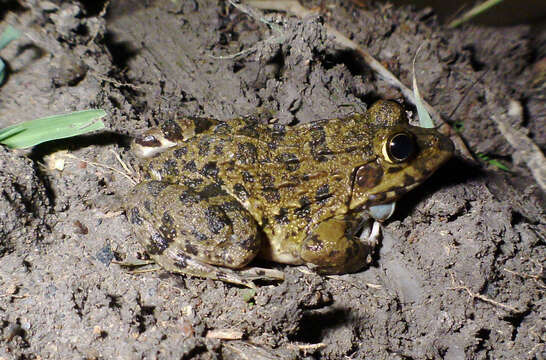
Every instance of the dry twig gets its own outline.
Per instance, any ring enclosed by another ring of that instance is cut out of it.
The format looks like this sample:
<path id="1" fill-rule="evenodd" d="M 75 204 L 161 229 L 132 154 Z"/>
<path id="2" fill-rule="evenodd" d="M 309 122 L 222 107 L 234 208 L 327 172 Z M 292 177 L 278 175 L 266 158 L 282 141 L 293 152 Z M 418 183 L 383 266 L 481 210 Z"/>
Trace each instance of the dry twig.
<path id="1" fill-rule="evenodd" d="M 521 311 L 516 308 L 499 302 L 480 294 L 474 293 L 468 286 L 464 285 L 458 285 L 460 286 L 454 286 L 447 289 L 454 290 L 465 290 L 472 299 L 478 299 L 509 311 L 513 313 L 517 313 Z M 453 274 L 451 274 L 452 282 L 455 285 L 455 280 Z"/>
<path id="2" fill-rule="evenodd" d="M 266 348 L 260 347 L 245 341 L 232 341 L 223 345 L 237 355 L 239 359 L 248 360 L 274 360 L 280 358 L 275 354 Z"/>
<path id="3" fill-rule="evenodd" d="M 78 160 L 92 166 L 99 168 L 104 168 L 116 173 L 117 173 L 125 177 L 134 185 L 138 184 L 137 183 L 130 175 L 113 167 L 103 164 L 95 162 L 94 162 L 80 158 L 72 154 L 66 154 L 65 157 L 68 158 Z M 127 169 L 127 166 L 125 164 L 124 169 Z M 121 159 L 117 157 L 118 161 L 122 160 Z"/>
<path id="4" fill-rule="evenodd" d="M 113 84 L 116 88 L 123 87 L 128 87 L 136 90 L 140 90 L 143 88 L 142 87 L 129 83 L 122 83 L 114 79 L 107 77 L 104 76 L 95 72 L 90 72 L 90 74 L 99 80 L 100 80 Z"/>
<path id="5" fill-rule="evenodd" d="M 518 272 L 505 268 L 503 268 L 503 270 L 511 274 L 518 276 L 522 278 L 532 279 L 536 282 L 538 286 L 544 289 L 546 289 L 546 285 L 542 284 L 542 277 L 539 275 L 534 275 L 523 273 Z"/>
<path id="6" fill-rule="evenodd" d="M 522 278 L 531 279 L 533 279 L 537 285 L 541 288 L 546 289 L 546 285 L 544 283 L 544 269 L 543 265 L 539 262 L 535 260 L 531 259 L 528 259 L 533 263 L 538 266 L 539 270 L 537 274 L 530 274 L 517 272 L 506 268 L 503 268 L 503 270 L 511 274 L 518 276 Z"/>
<path id="7" fill-rule="evenodd" d="M 323 348 L 327 345 L 321 342 L 320 343 L 310 344 L 288 344 L 287 346 L 288 348 L 298 350 L 304 352 L 304 353 L 313 352 Z"/>
<path id="8" fill-rule="evenodd" d="M 209 330 L 206 335 L 206 338 L 214 338 L 224 340 L 238 340 L 242 339 L 243 335 L 244 335 L 242 331 L 237 329 L 212 329 L 214 330 Z"/>

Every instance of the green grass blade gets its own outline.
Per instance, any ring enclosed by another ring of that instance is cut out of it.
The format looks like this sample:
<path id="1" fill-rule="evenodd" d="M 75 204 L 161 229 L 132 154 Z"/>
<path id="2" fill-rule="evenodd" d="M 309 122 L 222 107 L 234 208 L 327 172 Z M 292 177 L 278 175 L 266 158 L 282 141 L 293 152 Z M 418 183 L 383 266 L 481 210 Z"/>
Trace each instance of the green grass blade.
<path id="1" fill-rule="evenodd" d="M 422 98 L 418 89 L 416 77 L 415 72 L 415 62 L 418 54 L 422 45 L 418 49 L 413 60 L 413 89 L 415 100 L 415 104 L 417 109 L 419 120 L 421 127 L 428 128 L 433 128 L 434 124 L 431 118 L 422 101 Z"/>
<path id="2" fill-rule="evenodd" d="M 477 157 L 483 161 L 489 164 L 489 165 L 507 172 L 511 172 L 511 171 L 508 167 L 498 160 L 494 159 L 492 159 L 488 156 L 487 155 L 482 153 L 477 153 Z"/>
<path id="3" fill-rule="evenodd" d="M 448 24 L 448 28 L 453 28 L 457 27 L 465 22 L 482 13 L 488 10 L 492 7 L 502 2 L 504 0 L 488 0 L 478 5 L 477 5 L 467 12 L 460 17 L 454 20 Z"/>
<path id="4" fill-rule="evenodd" d="M 6 139 L 19 133 L 25 130 L 18 128 L 16 128 L 17 125 L 13 126 L 11 126 L 7 128 L 0 130 L 0 143 L 5 139 Z"/>
<path id="5" fill-rule="evenodd" d="M 509 172 L 511 171 L 508 167 L 499 161 L 495 159 L 490 159 L 489 162 L 492 166 L 496 167 L 504 171 Z"/>
<path id="6" fill-rule="evenodd" d="M 33 120 L 11 126 L 0 131 L 0 143 L 12 148 L 27 148 L 43 142 L 75 136 L 102 129 L 105 127 L 103 122 L 99 119 L 107 115 L 103 109 L 92 109 L 65 114 L 52 116 Z"/>

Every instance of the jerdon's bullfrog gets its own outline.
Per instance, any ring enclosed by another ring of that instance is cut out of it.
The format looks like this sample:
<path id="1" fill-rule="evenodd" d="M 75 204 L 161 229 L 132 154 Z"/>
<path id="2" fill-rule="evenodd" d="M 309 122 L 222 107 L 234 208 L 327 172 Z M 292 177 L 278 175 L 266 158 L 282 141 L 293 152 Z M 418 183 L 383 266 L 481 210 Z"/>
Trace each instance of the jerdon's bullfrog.
<path id="1" fill-rule="evenodd" d="M 377 235 L 377 222 L 369 238 L 362 240 L 356 235 L 363 225 L 388 218 L 398 198 L 421 183 L 453 155 L 453 143 L 433 129 L 410 126 L 402 107 L 395 102 L 380 100 L 365 113 L 342 118 L 316 121 L 294 126 L 260 124 L 251 117 L 235 119 L 223 122 L 206 118 L 184 118 L 168 121 L 136 138 L 131 147 L 140 158 L 145 180 L 131 190 L 124 205 L 130 222 L 151 258 L 168 271 L 250 285 L 253 276 L 241 270 L 256 256 L 285 264 L 305 264 L 319 273 L 332 274 L 356 272 L 369 264 Z"/>

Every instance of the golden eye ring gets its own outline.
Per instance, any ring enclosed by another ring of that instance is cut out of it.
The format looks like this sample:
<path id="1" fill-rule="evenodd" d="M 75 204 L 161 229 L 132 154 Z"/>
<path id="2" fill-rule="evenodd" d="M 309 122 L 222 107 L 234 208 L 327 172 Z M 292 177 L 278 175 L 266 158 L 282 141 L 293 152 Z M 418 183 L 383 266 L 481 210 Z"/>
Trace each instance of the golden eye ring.
<path id="1" fill-rule="evenodd" d="M 398 132 L 389 137 L 383 146 L 382 152 L 386 160 L 391 163 L 399 163 L 403 162 L 407 160 L 413 156 L 416 150 L 416 146 L 414 138 L 412 134 L 405 132 Z"/>

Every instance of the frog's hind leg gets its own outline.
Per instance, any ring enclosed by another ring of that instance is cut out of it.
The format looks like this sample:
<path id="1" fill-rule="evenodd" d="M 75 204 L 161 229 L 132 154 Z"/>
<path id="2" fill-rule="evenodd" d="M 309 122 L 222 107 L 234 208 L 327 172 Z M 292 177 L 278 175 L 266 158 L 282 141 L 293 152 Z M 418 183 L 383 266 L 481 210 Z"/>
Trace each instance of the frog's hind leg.
<path id="1" fill-rule="evenodd" d="M 279 274 L 274 277 L 264 271 L 254 271 L 243 269 L 257 254 L 261 247 L 263 234 L 251 214 L 231 196 L 214 183 L 205 182 L 193 187 L 156 181 L 149 181 L 137 185 L 131 192 L 126 206 L 128 218 L 133 225 L 138 236 L 152 259 L 165 269 L 172 272 L 215 279 L 247 286 L 253 286 L 252 279 L 279 280 Z"/>
<path id="2" fill-rule="evenodd" d="M 252 288 L 255 288 L 254 280 L 260 280 L 277 281 L 284 280 L 284 273 L 280 271 L 272 269 L 264 269 L 255 267 L 251 267 L 246 269 L 233 269 L 211 265 L 187 254 L 167 249 L 167 251 L 161 259 L 158 259 L 162 267 L 172 272 L 185 274 L 198 277 L 209 278 Z"/>

